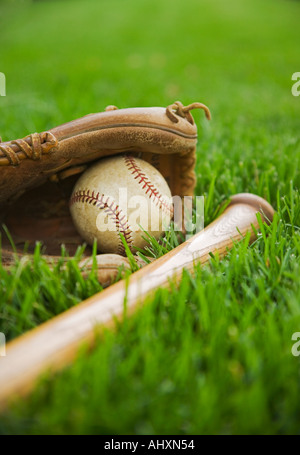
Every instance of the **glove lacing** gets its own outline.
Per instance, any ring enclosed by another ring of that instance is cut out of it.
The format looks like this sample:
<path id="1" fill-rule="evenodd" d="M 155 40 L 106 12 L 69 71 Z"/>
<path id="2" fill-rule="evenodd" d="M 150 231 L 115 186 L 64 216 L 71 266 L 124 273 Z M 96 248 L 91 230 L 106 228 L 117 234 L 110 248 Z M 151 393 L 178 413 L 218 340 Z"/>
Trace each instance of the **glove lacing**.
<path id="1" fill-rule="evenodd" d="M 55 137 L 51 132 L 45 132 L 41 133 L 34 133 L 28 136 L 23 139 L 14 140 L 1 146 L 1 137 L 0 140 L 0 166 L 5 165 L 9 165 L 16 166 L 20 164 L 21 160 L 28 158 L 34 160 L 39 160 L 43 154 L 47 154 L 52 148 L 58 145 L 58 141 Z"/>
<path id="2" fill-rule="evenodd" d="M 183 106 L 183 105 L 180 101 L 176 101 L 174 104 L 170 105 L 166 108 L 166 113 L 170 120 L 174 122 L 174 123 L 178 123 L 179 120 L 177 116 L 179 116 L 186 119 L 189 123 L 194 124 L 194 120 L 190 112 L 191 110 L 196 109 L 203 109 L 205 113 L 206 118 L 209 120 L 211 119 L 211 116 L 209 108 L 205 105 L 201 103 L 197 102 L 191 104 L 187 106 Z"/>

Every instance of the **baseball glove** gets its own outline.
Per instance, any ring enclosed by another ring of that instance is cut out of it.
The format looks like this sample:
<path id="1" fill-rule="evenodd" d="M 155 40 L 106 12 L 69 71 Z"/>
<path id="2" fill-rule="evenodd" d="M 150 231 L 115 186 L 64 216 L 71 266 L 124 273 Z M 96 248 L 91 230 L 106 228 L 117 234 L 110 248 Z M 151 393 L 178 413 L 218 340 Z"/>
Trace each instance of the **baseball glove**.
<path id="1" fill-rule="evenodd" d="M 61 246 L 64 245 L 69 255 L 73 256 L 78 246 L 83 243 L 73 225 L 69 210 L 69 198 L 75 183 L 81 173 L 91 164 L 101 158 L 128 152 L 149 162 L 161 172 L 170 187 L 172 195 L 187 196 L 193 195 L 195 184 L 195 163 L 197 136 L 197 128 L 190 111 L 196 108 L 203 109 L 207 118 L 211 119 L 209 109 L 201 103 L 194 103 L 184 107 L 179 101 L 165 108 L 161 107 L 118 109 L 114 106 L 108 106 L 104 112 L 91 114 L 41 133 L 33 133 L 24 138 L 5 142 L 0 142 L 0 223 L 2 227 L 2 263 L 9 268 L 17 255 L 24 255 L 24 248 L 26 244 L 26 254 L 32 253 L 37 241 L 41 241 L 47 258 L 55 261 L 61 254 Z M 97 255 L 99 281 L 106 286 L 115 277 L 121 265 L 129 268 L 129 260 L 119 255 Z M 86 247 L 84 255 L 88 257 L 92 254 L 91 247 Z M 7 230 L 13 240 L 14 248 L 6 234 Z"/>

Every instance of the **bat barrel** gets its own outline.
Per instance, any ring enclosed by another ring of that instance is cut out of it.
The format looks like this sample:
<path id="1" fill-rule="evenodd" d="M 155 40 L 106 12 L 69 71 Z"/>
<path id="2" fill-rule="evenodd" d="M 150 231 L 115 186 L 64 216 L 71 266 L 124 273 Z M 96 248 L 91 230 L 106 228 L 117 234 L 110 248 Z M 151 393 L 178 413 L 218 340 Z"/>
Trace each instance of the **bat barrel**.
<path id="1" fill-rule="evenodd" d="M 230 206 L 237 204 L 246 204 L 252 206 L 255 210 L 261 214 L 264 221 L 270 223 L 272 220 L 275 212 L 273 208 L 266 200 L 261 197 L 251 193 L 241 193 L 234 195 L 231 199 Z"/>

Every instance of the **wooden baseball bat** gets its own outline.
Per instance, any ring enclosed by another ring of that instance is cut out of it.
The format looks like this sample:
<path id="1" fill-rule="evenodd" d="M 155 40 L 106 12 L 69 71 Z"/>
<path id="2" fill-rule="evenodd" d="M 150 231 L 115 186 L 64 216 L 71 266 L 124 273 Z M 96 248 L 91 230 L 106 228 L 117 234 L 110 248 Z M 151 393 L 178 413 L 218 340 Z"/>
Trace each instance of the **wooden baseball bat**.
<path id="1" fill-rule="evenodd" d="M 232 197 L 231 202 L 222 215 L 207 227 L 162 257 L 131 275 L 128 285 L 124 280 L 117 283 L 58 316 L 23 335 L 8 344 L 5 357 L 0 357 L 0 404 L 2 408 L 14 397 L 27 394 L 31 391 L 42 373 L 49 371 L 55 371 L 70 363 L 77 353 L 80 346 L 85 342 L 90 346 L 95 338 L 95 327 L 102 326 L 113 326 L 115 317 L 120 318 L 124 315 L 124 299 L 126 296 L 126 308 L 127 314 L 131 312 L 152 292 L 161 287 L 168 285 L 170 279 L 175 278 L 180 279 L 183 269 L 193 270 L 194 264 L 199 263 L 203 264 L 209 261 L 210 253 L 218 253 L 222 258 L 236 241 L 241 239 L 247 232 L 251 232 L 251 240 L 255 240 L 255 234 L 252 226 L 259 228 L 257 213 L 259 213 L 264 221 L 269 222 L 273 219 L 274 210 L 268 202 L 257 196 L 246 192 Z"/>

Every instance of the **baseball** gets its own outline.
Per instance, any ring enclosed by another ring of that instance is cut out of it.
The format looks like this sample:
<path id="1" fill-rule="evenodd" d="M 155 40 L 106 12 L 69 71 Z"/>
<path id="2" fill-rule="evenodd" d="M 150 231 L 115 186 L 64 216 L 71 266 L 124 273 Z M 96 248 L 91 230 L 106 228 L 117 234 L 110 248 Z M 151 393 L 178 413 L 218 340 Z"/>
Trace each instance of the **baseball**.
<path id="1" fill-rule="evenodd" d="M 114 253 L 125 255 L 125 249 L 121 239 L 120 233 L 123 235 L 131 251 L 136 252 L 135 247 L 144 248 L 147 243 L 144 230 L 158 239 L 168 227 L 173 215 L 173 207 L 170 190 L 165 180 L 158 170 L 144 160 L 128 155 L 121 155 L 100 160 L 85 171 L 76 183 L 70 199 L 70 209 L 73 221 L 79 233 L 86 242 L 91 246 L 96 238 L 98 251 L 102 253 Z"/>

